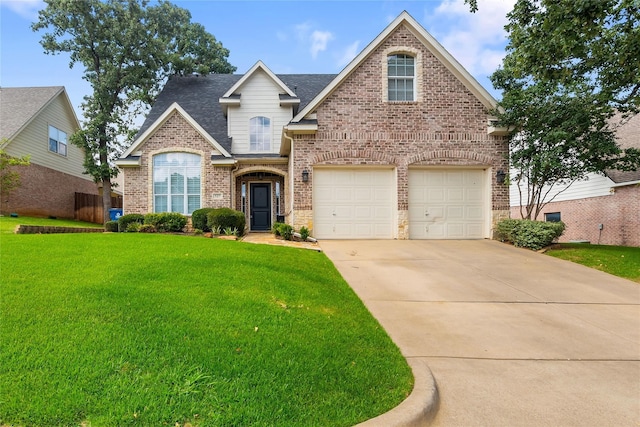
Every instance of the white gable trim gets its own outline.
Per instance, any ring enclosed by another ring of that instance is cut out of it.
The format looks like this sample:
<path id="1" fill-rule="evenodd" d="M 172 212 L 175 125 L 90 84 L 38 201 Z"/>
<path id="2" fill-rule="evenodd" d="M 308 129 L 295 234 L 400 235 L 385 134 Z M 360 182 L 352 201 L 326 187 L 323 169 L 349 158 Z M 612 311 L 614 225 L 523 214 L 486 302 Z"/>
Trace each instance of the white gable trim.
<path id="1" fill-rule="evenodd" d="M 497 102 L 486 89 L 479 84 L 467 70 L 429 33 L 407 12 L 403 11 L 400 15 L 339 73 L 333 81 L 324 89 L 302 110 L 291 121 L 298 122 L 317 109 L 320 104 L 358 67 L 395 31 L 402 25 L 406 25 L 409 29 L 445 67 L 457 77 L 467 89 L 471 91 L 482 104 L 488 109 L 496 108 Z"/>
<path id="2" fill-rule="evenodd" d="M 262 61 L 258 61 L 244 76 L 225 93 L 221 99 L 230 97 L 233 94 L 259 69 L 263 71 L 285 92 L 289 95 L 293 97 L 297 97 L 298 96 L 282 82 Z"/>
<path id="3" fill-rule="evenodd" d="M 232 157 L 229 153 L 210 135 L 177 103 L 175 102 L 170 106 L 164 112 L 143 134 L 139 136 L 125 152 L 121 156 L 121 158 L 126 158 L 144 144 L 169 118 L 173 112 L 178 112 L 202 137 L 225 157 Z"/>

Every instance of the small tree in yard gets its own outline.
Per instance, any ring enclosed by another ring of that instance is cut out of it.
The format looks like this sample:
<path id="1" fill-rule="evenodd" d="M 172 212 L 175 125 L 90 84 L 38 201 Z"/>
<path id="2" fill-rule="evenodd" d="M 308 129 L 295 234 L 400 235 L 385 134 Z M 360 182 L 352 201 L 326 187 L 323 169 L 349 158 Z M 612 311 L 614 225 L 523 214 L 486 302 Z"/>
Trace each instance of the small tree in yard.
<path id="1" fill-rule="evenodd" d="M 21 184 L 20 175 L 12 168 L 16 166 L 26 166 L 30 164 L 30 156 L 27 155 L 19 158 L 10 156 L 2 149 L 0 149 L 0 202 L 5 202 L 5 198 L 9 196 L 11 192 L 20 187 Z M 3 139 L 0 143 L 0 146 L 5 145 L 7 140 Z M 1 205 L 5 203 L 0 203 Z"/>
<path id="2" fill-rule="evenodd" d="M 111 203 L 111 181 L 118 173 L 112 162 L 120 155 L 122 146 L 131 140 L 137 131 L 133 127 L 133 118 L 149 106 L 168 77 L 177 74 L 231 73 L 236 69 L 227 62 L 229 51 L 200 25 L 192 22 L 188 11 L 163 0 L 150 7 L 148 0 L 45 0 L 46 8 L 39 12 L 39 20 L 31 26 L 34 31 L 51 30 L 42 37 L 41 43 L 47 54 L 70 53 L 70 68 L 79 63 L 85 67 L 84 79 L 91 84 L 93 93 L 85 97 L 82 106 L 85 117 L 83 128 L 69 137 L 72 143 L 85 150 L 85 171 L 103 186 L 103 204 L 106 221 Z"/>
<path id="3" fill-rule="evenodd" d="M 623 119 L 637 113 L 640 108 L 640 79 L 638 53 L 640 46 L 640 4 L 635 0 L 587 0 L 579 2 L 566 0 L 516 0 L 513 10 L 507 15 L 509 22 L 505 27 L 509 35 L 509 43 L 502 67 L 490 77 L 495 88 L 503 91 L 503 98 L 494 112 L 501 125 L 516 129 L 510 137 L 510 165 L 517 172 L 511 178 L 521 189 L 521 217 L 535 220 L 543 208 L 559 194 L 558 187 L 586 178 L 588 173 L 604 173 L 606 169 L 634 170 L 640 166 L 640 149 L 620 149 L 615 139 L 615 122 L 611 119 L 619 113 Z M 482 6 L 482 1 L 465 0 L 473 11 Z"/>

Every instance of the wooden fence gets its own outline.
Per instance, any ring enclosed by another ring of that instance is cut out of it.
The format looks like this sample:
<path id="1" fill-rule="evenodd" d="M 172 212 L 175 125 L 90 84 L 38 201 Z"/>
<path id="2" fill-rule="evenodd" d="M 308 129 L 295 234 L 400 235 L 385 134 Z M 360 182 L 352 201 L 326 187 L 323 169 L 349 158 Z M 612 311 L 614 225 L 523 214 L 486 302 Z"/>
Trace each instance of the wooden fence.
<path id="1" fill-rule="evenodd" d="M 74 217 L 76 220 L 100 224 L 104 223 L 102 197 L 101 195 L 88 194 L 84 193 L 79 193 L 75 192 L 75 213 Z M 122 196 L 112 196 L 111 199 L 112 208 L 123 208 L 123 201 Z"/>

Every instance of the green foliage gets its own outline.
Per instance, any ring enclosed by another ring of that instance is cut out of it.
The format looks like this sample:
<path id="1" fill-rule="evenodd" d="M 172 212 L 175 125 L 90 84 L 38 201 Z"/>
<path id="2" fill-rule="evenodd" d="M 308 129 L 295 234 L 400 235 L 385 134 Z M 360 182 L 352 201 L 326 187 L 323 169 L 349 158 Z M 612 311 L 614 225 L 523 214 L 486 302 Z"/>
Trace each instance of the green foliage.
<path id="1" fill-rule="evenodd" d="M 84 167 L 96 182 L 102 182 L 105 193 L 110 195 L 111 179 L 119 173 L 114 164 L 122 149 L 121 142 L 129 142 L 138 131 L 133 118 L 151 104 L 167 78 L 172 75 L 198 73 L 231 73 L 236 69 L 227 62 L 229 51 L 199 24 L 192 23 L 189 11 L 164 0 L 152 5 L 146 0 L 86 0 L 80 1 L 48 0 L 44 9 L 40 11 L 38 21 L 31 26 L 34 31 L 45 31 L 40 42 L 46 54 L 69 53 L 71 67 L 79 63 L 85 70 L 83 78 L 91 85 L 93 93 L 85 97 L 82 106 L 86 122 L 82 129 L 70 136 L 69 141 L 85 150 Z M 110 199 L 105 197 L 105 211 L 110 207 Z"/>
<path id="2" fill-rule="evenodd" d="M 0 149 L 0 193 L 5 197 L 21 185 L 20 176 L 12 167 L 17 166 L 26 166 L 30 164 L 30 156 L 28 155 L 18 158 L 10 156 L 2 149 Z M 4 145 L 8 139 L 4 138 L 0 143 L 0 146 Z"/>
<path id="3" fill-rule="evenodd" d="M 207 223 L 209 228 L 213 230 L 218 226 L 217 230 L 224 230 L 228 228 L 234 228 L 237 230 L 238 236 L 242 236 L 244 233 L 246 222 L 245 215 L 241 212 L 228 208 L 217 208 L 207 214 Z"/>
<path id="4" fill-rule="evenodd" d="M 144 215 L 132 213 L 133 214 L 129 214 L 123 215 L 118 219 L 118 231 L 123 232 L 128 230 L 128 225 L 131 223 L 135 223 L 144 224 Z"/>
<path id="5" fill-rule="evenodd" d="M 275 222 L 272 226 L 272 231 L 275 236 L 279 236 L 281 235 L 280 228 L 285 224 L 280 222 Z"/>
<path id="6" fill-rule="evenodd" d="M 309 237 L 310 233 L 309 229 L 306 227 L 304 226 L 300 228 L 299 232 L 302 240 L 306 240 Z"/>
<path id="7" fill-rule="evenodd" d="M 152 213 L 144 215 L 144 223 L 147 224 L 153 225 L 158 232 L 182 232 L 188 221 L 187 217 L 179 213 L 173 212 L 164 212 L 162 213 Z"/>
<path id="8" fill-rule="evenodd" d="M 118 232 L 118 221 L 107 221 L 105 224 L 105 231 L 110 232 Z"/>
<path id="9" fill-rule="evenodd" d="M 586 178 L 589 173 L 601 173 L 608 169 L 633 170 L 640 166 L 640 150 L 635 148 L 621 149 L 616 142 L 614 131 L 622 119 L 616 112 L 637 111 L 640 106 L 640 79 L 637 56 L 639 43 L 637 26 L 640 5 L 632 0 L 582 1 L 578 7 L 574 2 L 560 2 L 553 0 L 517 0 L 506 27 L 510 40 L 502 67 L 490 76 L 495 88 L 503 91 L 503 97 L 494 113 L 502 126 L 515 129 L 510 138 L 510 163 L 515 172 L 509 179 L 520 188 L 521 217 L 535 220 L 544 206 L 555 198 L 564 186 Z"/>
<path id="10" fill-rule="evenodd" d="M 141 225 L 139 229 L 139 232 L 144 233 L 155 233 L 157 230 L 155 226 L 151 224 L 146 224 Z"/>
<path id="11" fill-rule="evenodd" d="M 192 222 L 192 226 L 196 229 L 200 229 L 204 232 L 208 232 L 212 231 L 207 222 L 207 216 L 210 212 L 214 210 L 214 208 L 202 208 L 197 210 L 193 211 L 191 218 Z"/>
<path id="12" fill-rule="evenodd" d="M 141 224 L 137 222 L 132 222 L 128 224 L 127 223 L 126 232 L 130 233 L 133 232 L 138 232 L 140 231 L 143 224 Z"/>
<path id="13" fill-rule="evenodd" d="M 294 231 L 294 227 L 288 224 L 283 224 L 279 227 L 280 235 L 286 240 L 292 240 Z"/>
<path id="14" fill-rule="evenodd" d="M 523 219 L 520 220 L 509 219 L 498 222 L 497 227 L 497 235 L 500 240 L 512 243 L 516 246 L 534 250 L 538 250 L 548 246 L 563 234 L 565 227 L 564 222 L 551 222 L 535 221 Z"/>

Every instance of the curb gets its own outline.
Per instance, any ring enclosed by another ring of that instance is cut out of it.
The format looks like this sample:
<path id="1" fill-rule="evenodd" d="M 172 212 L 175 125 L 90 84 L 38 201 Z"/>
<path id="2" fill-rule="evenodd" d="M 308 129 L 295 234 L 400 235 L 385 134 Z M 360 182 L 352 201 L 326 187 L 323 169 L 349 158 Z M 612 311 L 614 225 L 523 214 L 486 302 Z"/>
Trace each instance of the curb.
<path id="1" fill-rule="evenodd" d="M 399 405 L 388 412 L 359 424 L 355 427 L 421 427 L 430 425 L 436 414 L 439 406 L 439 396 L 437 386 L 431 371 L 424 359 L 418 358 L 407 358 L 407 361 L 412 370 L 414 377 L 414 387 L 410 395 Z"/>

